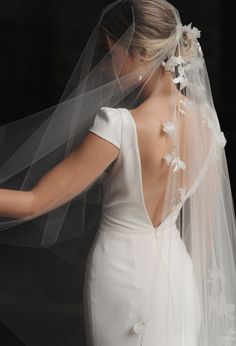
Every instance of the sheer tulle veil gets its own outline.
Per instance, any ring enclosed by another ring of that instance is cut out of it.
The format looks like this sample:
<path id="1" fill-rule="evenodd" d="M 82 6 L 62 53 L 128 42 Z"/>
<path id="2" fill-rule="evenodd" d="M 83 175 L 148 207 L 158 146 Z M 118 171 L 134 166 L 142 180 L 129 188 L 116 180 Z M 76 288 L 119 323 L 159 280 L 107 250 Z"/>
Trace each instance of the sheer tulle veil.
<path id="1" fill-rule="evenodd" d="M 202 33 L 191 24 L 183 26 L 178 10 L 166 0 L 154 0 L 167 16 L 161 20 L 166 23 L 163 32 L 157 26 L 156 37 L 150 34 L 149 47 L 143 56 L 145 62 L 132 72 L 123 73 L 123 66 L 129 53 L 137 52 L 141 39 L 138 31 L 140 18 L 134 0 L 118 0 L 104 9 L 77 63 L 58 104 L 17 121 L 10 122 L 0 127 L 0 188 L 30 190 L 46 172 L 66 157 L 83 141 L 101 106 L 133 109 L 142 102 L 142 91 L 147 81 L 154 75 L 159 86 L 162 82 L 162 71 L 168 71 L 170 96 L 167 122 L 163 125 L 163 129 L 170 138 L 170 150 L 166 153 L 165 163 L 170 166 L 162 212 L 162 223 L 168 216 L 174 219 L 191 258 L 199 294 L 199 304 L 201 308 L 201 323 L 198 346 L 236 346 L 236 255 L 236 233 L 234 208 L 225 151 L 226 139 L 222 131 L 213 102 L 207 70 L 199 39 Z M 102 185 L 107 169 L 86 187 L 79 195 L 73 195 L 69 201 L 63 196 L 52 206 L 33 216 L 14 218 L 0 217 L 0 244 L 26 250 L 34 249 L 36 267 L 28 265 L 26 275 L 15 275 L 11 280 L 11 291 L 2 286 L 1 320 L 28 345 L 38 345 L 35 340 L 41 340 L 43 345 L 64 345 L 66 340 L 71 340 L 71 345 L 80 344 L 81 336 L 75 322 L 68 327 L 67 308 L 73 305 L 80 310 L 79 291 L 69 297 L 61 290 L 59 302 L 54 295 L 55 286 L 79 287 L 83 281 L 83 258 L 85 244 L 90 245 L 102 213 L 103 190 Z M 109 37 L 116 42 L 108 49 L 103 49 Z M 35 312 L 40 316 L 38 322 L 31 319 Z M 28 284 L 32 287 L 28 294 L 23 293 Z M 72 319 L 74 309 L 69 311 Z"/>

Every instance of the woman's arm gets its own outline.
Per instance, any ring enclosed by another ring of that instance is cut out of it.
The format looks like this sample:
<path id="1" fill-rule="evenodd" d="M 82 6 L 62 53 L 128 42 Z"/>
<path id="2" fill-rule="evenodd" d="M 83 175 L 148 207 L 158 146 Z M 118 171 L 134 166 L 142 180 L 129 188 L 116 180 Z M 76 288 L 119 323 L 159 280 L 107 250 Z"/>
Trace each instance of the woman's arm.
<path id="1" fill-rule="evenodd" d="M 21 191 L 6 189 L 0 189 L 0 216 L 9 217 L 20 218 L 30 216 L 33 203 L 33 196 L 31 192 L 29 191 Z"/>
<path id="2" fill-rule="evenodd" d="M 5 189 L 0 189 L 0 215 L 8 217 L 17 218 L 32 216 L 36 217 L 44 213 L 56 208 L 72 199 L 79 194 L 103 172 L 118 155 L 120 149 L 113 144 L 89 131 L 87 135 L 78 148 L 74 149 L 67 157 L 45 174 L 31 190 L 27 191 L 21 191 Z"/>

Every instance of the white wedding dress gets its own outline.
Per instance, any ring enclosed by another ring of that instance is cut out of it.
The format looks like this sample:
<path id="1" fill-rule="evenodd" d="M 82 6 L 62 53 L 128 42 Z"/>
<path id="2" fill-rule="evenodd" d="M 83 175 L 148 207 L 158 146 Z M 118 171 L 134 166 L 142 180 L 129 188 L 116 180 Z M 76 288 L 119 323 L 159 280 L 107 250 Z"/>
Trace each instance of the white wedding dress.
<path id="1" fill-rule="evenodd" d="M 164 220 L 158 227 L 154 227 L 146 209 L 143 195 L 141 162 L 139 152 L 136 125 L 130 112 L 125 108 L 115 108 L 102 107 L 96 116 L 91 131 L 111 142 L 121 150 L 109 173 L 106 173 L 104 184 L 104 196 L 103 213 L 96 237 L 87 262 L 84 296 L 88 345 L 101 346 L 197 346 L 201 319 L 200 302 L 193 269 L 191 257 L 186 249 L 185 245 L 175 224 L 179 211 Z"/>

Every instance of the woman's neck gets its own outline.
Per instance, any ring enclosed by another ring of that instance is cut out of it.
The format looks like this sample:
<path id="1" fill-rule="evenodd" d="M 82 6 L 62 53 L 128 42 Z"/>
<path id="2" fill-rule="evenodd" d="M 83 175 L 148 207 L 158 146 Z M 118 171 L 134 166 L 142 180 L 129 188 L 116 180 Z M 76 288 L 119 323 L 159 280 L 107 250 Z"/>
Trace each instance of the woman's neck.
<path id="1" fill-rule="evenodd" d="M 170 98 L 171 94 L 174 92 L 179 93 L 177 88 L 173 84 L 172 76 L 170 73 L 166 72 L 162 70 L 157 72 L 156 75 L 151 76 L 146 82 L 145 80 L 143 87 L 141 97 L 145 100 L 141 103 L 145 104 L 148 103 L 154 103 L 152 104 L 158 103 L 160 99 L 166 99 Z"/>

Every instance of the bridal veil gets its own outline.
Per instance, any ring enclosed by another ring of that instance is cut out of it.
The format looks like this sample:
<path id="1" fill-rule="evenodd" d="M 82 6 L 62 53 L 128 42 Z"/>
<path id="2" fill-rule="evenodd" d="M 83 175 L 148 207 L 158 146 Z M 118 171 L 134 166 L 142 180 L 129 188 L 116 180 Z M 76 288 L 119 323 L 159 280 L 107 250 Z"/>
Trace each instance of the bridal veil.
<path id="1" fill-rule="evenodd" d="M 199 40 L 201 32 L 191 24 L 183 26 L 178 10 L 166 0 L 149 1 L 158 5 L 162 13 L 159 19 L 163 29 L 156 27 L 156 32 L 150 31 L 148 46 L 143 50 L 137 48 L 145 45 L 146 35 L 137 32 L 141 18 L 135 0 L 118 0 L 104 9 L 77 63 L 58 104 L 22 119 L 8 123 L 0 127 L 0 188 L 30 190 L 44 174 L 68 155 L 82 142 L 101 107 L 123 107 L 132 109 L 142 102 L 142 90 L 148 80 L 155 74 L 161 90 L 161 72 L 164 68 L 170 75 L 168 121 L 163 124 L 163 129 L 170 138 L 171 147 L 164 160 L 170 166 L 162 213 L 162 220 L 180 210 L 176 225 L 191 257 L 200 297 L 202 320 L 198 346 L 236 346 L 236 233 L 234 208 L 225 152 L 226 139 L 222 131 L 214 105 L 205 61 Z M 72 340 L 71 345 L 80 344 L 81 336 L 74 324 L 68 325 L 68 310 L 73 317 L 74 309 L 80 309 L 78 293 L 63 300 L 64 291 L 54 295 L 54 289 L 61 286 L 70 287 L 83 281 L 83 261 L 81 257 L 85 244 L 89 244 L 101 217 L 103 196 L 102 191 L 103 173 L 80 193 L 68 201 L 62 198 L 55 207 L 30 217 L 14 218 L 0 217 L 0 245 L 14 246 L 16 250 L 20 248 L 35 254 L 35 267 L 27 262 L 25 276 L 15 274 L 9 278 L 10 288 L 2 281 L 0 319 L 28 345 L 41 345 L 34 340 L 42 338 L 42 345 L 65 345 L 65 340 Z M 128 55 L 138 52 L 145 63 L 130 73 L 121 73 L 123 65 Z M 57 266 L 51 266 L 53 258 L 57 258 Z M 110 37 L 115 43 L 107 49 Z M 26 285 L 34 281 L 29 291 Z M 32 316 L 38 316 L 37 322 L 32 320 Z"/>

